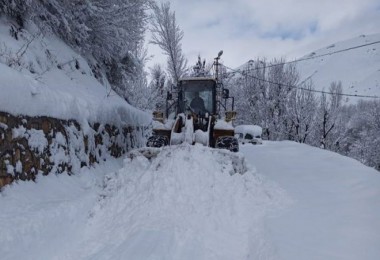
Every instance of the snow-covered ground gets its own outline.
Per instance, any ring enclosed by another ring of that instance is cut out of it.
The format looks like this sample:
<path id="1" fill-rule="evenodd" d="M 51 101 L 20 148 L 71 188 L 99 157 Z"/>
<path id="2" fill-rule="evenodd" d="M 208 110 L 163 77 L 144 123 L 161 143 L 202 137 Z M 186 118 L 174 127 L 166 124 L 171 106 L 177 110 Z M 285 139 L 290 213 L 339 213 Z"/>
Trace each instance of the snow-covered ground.
<path id="1" fill-rule="evenodd" d="M 335 153 L 287 141 L 282 142 L 267 142 L 262 146 L 243 146 L 242 149 L 249 161 L 256 166 L 258 172 L 275 182 L 286 191 L 294 203 L 275 218 L 267 218 L 268 231 L 276 250 L 276 259 L 364 259 L 380 259 L 380 174 L 375 170 L 365 166 L 353 159 L 339 155 Z"/>
<path id="2" fill-rule="evenodd" d="M 232 164 L 223 153 L 212 152 L 207 148 L 197 145 L 166 148 L 151 163 L 144 157 L 120 160 L 111 159 L 95 168 L 89 169 L 84 168 L 81 173 L 71 177 L 64 175 L 38 176 L 37 183 L 23 182 L 6 187 L 0 194 L 0 259 L 380 259 L 380 176 L 377 172 L 351 159 L 326 151 L 290 142 L 266 142 L 261 146 L 246 145 L 241 148 L 246 157 L 249 169 L 244 175 L 237 174 L 231 175 Z"/>

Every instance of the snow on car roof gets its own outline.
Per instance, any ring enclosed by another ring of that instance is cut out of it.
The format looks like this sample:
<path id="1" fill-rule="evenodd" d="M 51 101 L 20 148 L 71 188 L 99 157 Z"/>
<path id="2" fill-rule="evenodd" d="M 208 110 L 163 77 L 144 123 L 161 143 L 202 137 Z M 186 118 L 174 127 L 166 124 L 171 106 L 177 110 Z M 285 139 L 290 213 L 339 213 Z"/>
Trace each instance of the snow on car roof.
<path id="1" fill-rule="evenodd" d="M 205 80 L 211 80 L 215 81 L 215 78 L 211 77 L 183 77 L 185 78 L 181 78 L 180 81 L 194 81 L 198 80 L 196 81 Z"/>
<path id="2" fill-rule="evenodd" d="M 235 133 L 240 133 L 244 134 L 244 135 L 248 133 L 254 136 L 261 136 L 262 132 L 262 127 L 261 127 L 257 125 L 240 125 L 235 127 Z"/>

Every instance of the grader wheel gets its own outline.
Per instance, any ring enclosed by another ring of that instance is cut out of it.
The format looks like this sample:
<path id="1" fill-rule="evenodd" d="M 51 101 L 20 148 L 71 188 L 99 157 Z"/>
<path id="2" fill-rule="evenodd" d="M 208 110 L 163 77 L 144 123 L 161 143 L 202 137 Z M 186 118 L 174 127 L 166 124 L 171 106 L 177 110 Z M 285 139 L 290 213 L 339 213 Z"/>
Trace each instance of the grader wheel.
<path id="1" fill-rule="evenodd" d="M 231 136 L 222 136 L 217 138 L 215 145 L 215 148 L 226 149 L 232 152 L 238 152 L 239 150 L 239 145 L 238 141 L 235 137 Z"/>
<path id="2" fill-rule="evenodd" d="M 159 135 L 149 136 L 146 146 L 149 147 L 154 147 L 158 148 L 160 147 L 167 146 L 169 143 L 168 137 Z"/>

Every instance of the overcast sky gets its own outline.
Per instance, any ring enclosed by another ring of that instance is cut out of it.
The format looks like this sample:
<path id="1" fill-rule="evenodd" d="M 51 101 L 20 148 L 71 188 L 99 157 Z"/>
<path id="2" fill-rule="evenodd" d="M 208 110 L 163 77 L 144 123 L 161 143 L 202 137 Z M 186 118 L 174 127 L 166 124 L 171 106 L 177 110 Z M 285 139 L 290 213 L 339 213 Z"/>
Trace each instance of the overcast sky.
<path id="1" fill-rule="evenodd" d="M 188 60 L 190 65 L 195 63 L 199 54 L 208 61 L 212 60 L 221 49 L 225 52 L 222 57 L 226 66 L 237 67 L 251 59 L 266 57 L 269 58 L 282 57 L 288 60 L 297 58 L 336 42 L 356 37 L 362 34 L 371 34 L 380 33 L 380 0 L 170 0 L 171 8 L 176 14 L 177 23 L 184 32 L 184 37 L 182 43 L 183 51 Z M 154 56 L 148 64 L 160 63 L 165 64 L 165 57 L 161 54 L 161 50 L 154 46 L 149 46 L 149 54 Z"/>

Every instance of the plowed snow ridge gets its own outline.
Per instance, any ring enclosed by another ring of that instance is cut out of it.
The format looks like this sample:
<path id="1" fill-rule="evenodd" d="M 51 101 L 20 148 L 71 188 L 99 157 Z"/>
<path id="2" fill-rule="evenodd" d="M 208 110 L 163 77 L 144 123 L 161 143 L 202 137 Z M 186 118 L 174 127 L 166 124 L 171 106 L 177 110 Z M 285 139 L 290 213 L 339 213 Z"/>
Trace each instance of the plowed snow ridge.
<path id="1" fill-rule="evenodd" d="M 128 158 L 123 169 L 106 176 L 103 191 L 100 195 L 99 203 L 92 212 L 92 224 L 86 236 L 94 241 L 103 240 L 96 244 L 85 241 L 81 252 L 91 252 L 82 258 L 95 259 L 121 259 L 126 256 L 130 259 L 245 259 L 270 258 L 271 252 L 270 241 L 266 241 L 264 233 L 263 216 L 283 205 L 286 201 L 283 191 L 274 185 L 266 182 L 252 170 L 243 175 L 229 175 L 232 165 L 222 154 L 218 155 L 201 146 L 181 146 L 173 149 L 164 149 L 151 163 L 143 156 L 129 160 Z"/>

